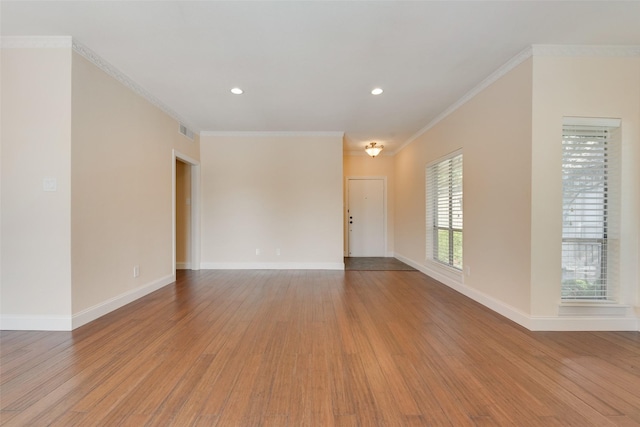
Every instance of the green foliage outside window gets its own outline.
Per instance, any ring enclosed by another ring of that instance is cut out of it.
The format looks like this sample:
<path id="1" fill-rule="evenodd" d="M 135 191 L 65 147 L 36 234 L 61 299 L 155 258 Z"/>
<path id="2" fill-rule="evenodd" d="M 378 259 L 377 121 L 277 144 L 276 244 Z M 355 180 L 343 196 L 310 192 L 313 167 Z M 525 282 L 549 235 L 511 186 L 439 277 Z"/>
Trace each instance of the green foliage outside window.
<path id="1" fill-rule="evenodd" d="M 437 250 L 436 259 L 441 262 L 459 269 L 462 269 L 463 263 L 462 253 L 463 243 L 463 235 L 462 231 L 444 230 L 439 228 L 437 235 Z M 453 248 L 450 247 L 450 234 L 453 234 Z M 452 257 L 450 259 L 450 249 Z"/>

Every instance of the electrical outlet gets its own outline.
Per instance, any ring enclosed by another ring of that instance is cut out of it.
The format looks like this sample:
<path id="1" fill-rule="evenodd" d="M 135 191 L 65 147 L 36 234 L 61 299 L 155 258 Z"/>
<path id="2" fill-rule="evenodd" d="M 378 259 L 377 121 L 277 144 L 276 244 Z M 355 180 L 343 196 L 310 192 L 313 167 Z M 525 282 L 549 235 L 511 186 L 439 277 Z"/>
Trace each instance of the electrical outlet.
<path id="1" fill-rule="evenodd" d="M 259 256 L 260 254 L 260 249 L 258 248 L 256 248 L 256 255 Z"/>
<path id="2" fill-rule="evenodd" d="M 281 255 L 281 251 L 280 248 L 277 248 L 276 251 L 276 255 L 279 256 Z"/>
<path id="3" fill-rule="evenodd" d="M 52 192 L 58 191 L 57 190 L 57 179 L 53 177 L 47 177 L 43 178 L 43 191 Z"/>
<path id="4" fill-rule="evenodd" d="M 139 277 L 140 273 L 138 264 L 133 267 L 133 277 L 135 278 Z"/>
<path id="5" fill-rule="evenodd" d="M 465 266 L 466 271 L 466 275 L 469 276 L 471 275 L 471 268 L 468 264 L 467 266 Z"/>

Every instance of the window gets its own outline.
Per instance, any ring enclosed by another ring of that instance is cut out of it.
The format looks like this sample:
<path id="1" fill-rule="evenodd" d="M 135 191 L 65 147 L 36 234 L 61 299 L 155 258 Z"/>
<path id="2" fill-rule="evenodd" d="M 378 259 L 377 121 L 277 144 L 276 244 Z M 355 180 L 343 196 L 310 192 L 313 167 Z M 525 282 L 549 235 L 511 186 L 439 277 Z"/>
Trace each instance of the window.
<path id="1" fill-rule="evenodd" d="M 579 300 L 606 301 L 615 299 L 616 269 L 618 259 L 617 238 L 617 225 L 619 197 L 619 157 L 618 153 L 619 139 L 619 121 L 608 119 L 565 118 L 562 142 L 563 215 L 562 242 L 562 300 Z"/>
<path id="2" fill-rule="evenodd" d="M 463 170 L 462 153 L 458 151 L 446 157 L 428 165 L 426 169 L 426 199 L 427 259 L 436 261 L 462 271 L 463 261 L 462 245 L 463 241 L 463 195 L 462 176 Z"/>

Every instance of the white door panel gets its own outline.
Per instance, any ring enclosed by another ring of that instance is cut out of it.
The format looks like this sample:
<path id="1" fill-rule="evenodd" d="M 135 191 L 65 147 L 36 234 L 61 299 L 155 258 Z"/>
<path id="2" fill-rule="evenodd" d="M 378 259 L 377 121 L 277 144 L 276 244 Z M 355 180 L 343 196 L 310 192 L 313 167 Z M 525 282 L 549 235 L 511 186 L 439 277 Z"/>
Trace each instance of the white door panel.
<path id="1" fill-rule="evenodd" d="M 349 179 L 348 221 L 349 239 L 349 257 L 385 257 L 384 220 L 384 179 Z"/>

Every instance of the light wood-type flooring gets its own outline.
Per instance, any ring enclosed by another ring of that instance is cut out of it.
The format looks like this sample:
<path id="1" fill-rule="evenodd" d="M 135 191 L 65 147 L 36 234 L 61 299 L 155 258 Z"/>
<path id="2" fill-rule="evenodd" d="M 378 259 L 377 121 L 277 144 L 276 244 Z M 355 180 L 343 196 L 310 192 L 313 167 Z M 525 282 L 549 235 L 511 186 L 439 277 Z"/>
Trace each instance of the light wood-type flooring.
<path id="1" fill-rule="evenodd" d="M 416 271 L 179 271 L 177 282 L 72 332 L 1 332 L 1 425 L 14 426 L 501 426 L 640 426 L 640 332 L 532 333 Z"/>

